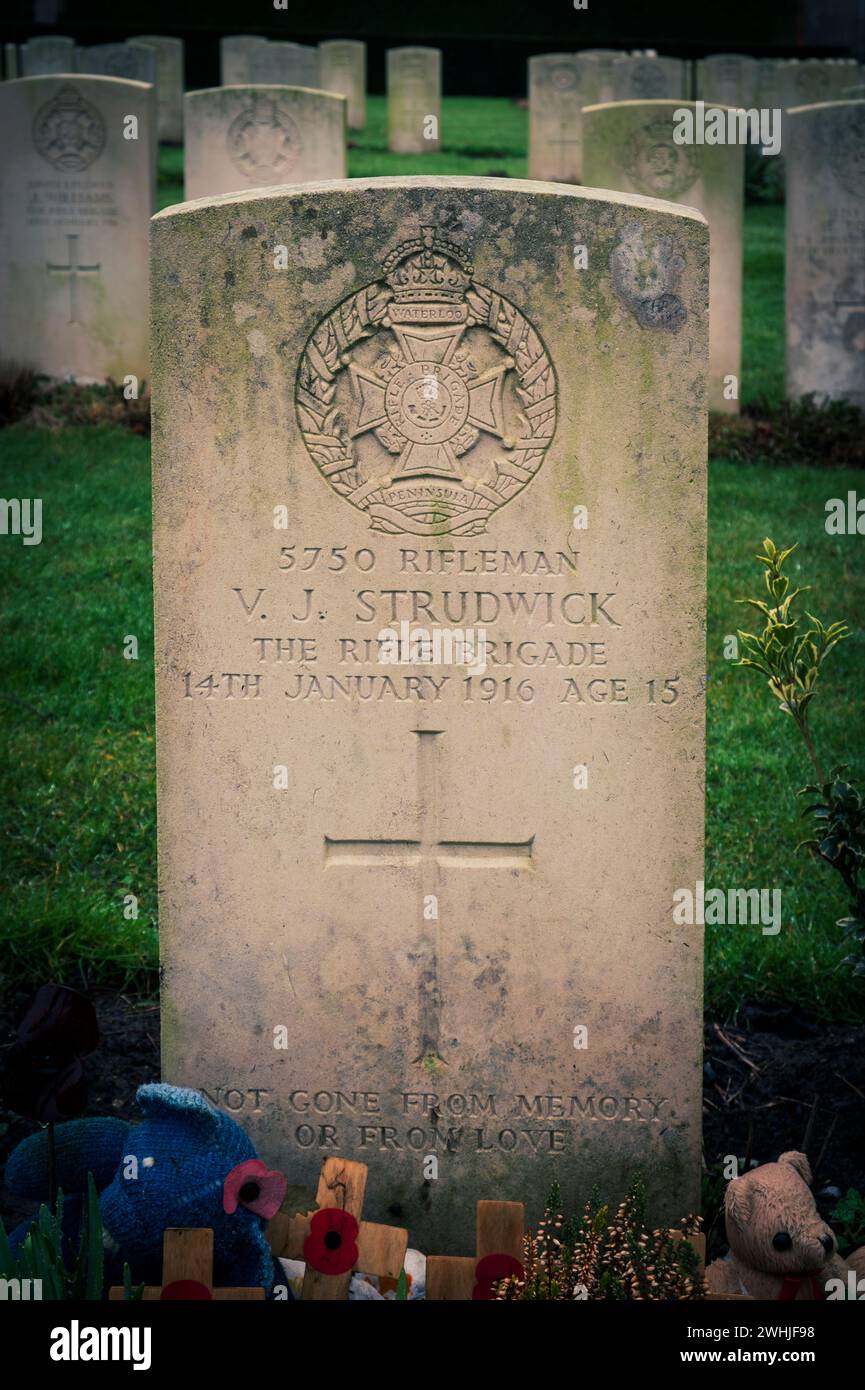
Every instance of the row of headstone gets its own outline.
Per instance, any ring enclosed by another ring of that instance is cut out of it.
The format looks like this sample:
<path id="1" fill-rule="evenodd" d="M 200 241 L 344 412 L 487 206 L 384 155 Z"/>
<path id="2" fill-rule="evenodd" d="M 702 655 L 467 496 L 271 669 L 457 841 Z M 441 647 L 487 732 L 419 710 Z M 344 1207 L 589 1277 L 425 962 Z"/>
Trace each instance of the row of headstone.
<path id="1" fill-rule="evenodd" d="M 143 35 L 121 42 L 77 47 L 73 39 L 58 35 L 31 39 L 20 46 L 5 44 L 5 79 L 64 73 L 74 73 L 115 77 L 154 84 L 157 92 L 159 139 L 167 143 L 181 143 L 183 136 L 184 45 L 182 39 L 158 35 Z"/>
<path id="2" fill-rule="evenodd" d="M 696 97 L 708 102 L 738 106 L 788 109 L 797 106 L 838 99 L 843 89 L 855 82 L 860 70 L 856 59 L 757 59 L 743 54 L 718 54 L 699 60 L 696 66 Z"/>
<path id="3" fill-rule="evenodd" d="M 295 86 L 310 86 L 342 94 L 348 101 L 348 128 L 359 129 L 365 125 L 366 47 L 362 42 L 343 40 L 322 42 L 317 49 L 289 43 L 275 43 L 260 37 L 240 35 L 221 39 L 221 85 L 245 87 L 262 83 Z M 419 154 L 438 150 L 441 94 L 441 52 L 437 48 L 395 48 L 386 53 L 388 108 L 388 147 L 392 152 Z"/>

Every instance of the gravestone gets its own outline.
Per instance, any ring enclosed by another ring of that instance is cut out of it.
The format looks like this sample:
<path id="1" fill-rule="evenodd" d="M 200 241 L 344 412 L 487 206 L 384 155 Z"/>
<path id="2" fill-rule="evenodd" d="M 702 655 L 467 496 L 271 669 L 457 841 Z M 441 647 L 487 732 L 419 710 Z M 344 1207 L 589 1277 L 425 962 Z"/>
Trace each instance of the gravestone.
<path id="1" fill-rule="evenodd" d="M 273 40 L 263 47 L 255 46 L 250 49 L 248 59 L 250 84 L 271 84 L 295 86 L 317 89 L 321 87 L 318 50 L 314 48 L 293 43 Z"/>
<path id="2" fill-rule="evenodd" d="M 183 40 L 171 36 L 145 35 L 139 41 L 155 48 L 157 57 L 157 75 L 156 79 L 159 132 L 159 141 L 167 143 L 182 143 L 183 135 L 184 53 Z"/>
<path id="3" fill-rule="evenodd" d="M 582 174 L 582 78 L 584 67 L 579 54 L 555 53 L 530 57 L 528 65 L 529 109 L 529 177 L 550 181 L 580 183 Z"/>
<path id="4" fill-rule="evenodd" d="M 350 129 L 364 129 L 366 120 L 366 44 L 358 41 L 342 40 L 323 41 L 319 46 L 320 64 L 320 83 L 323 90 L 338 92 L 347 98 L 348 125 Z"/>
<path id="5" fill-rule="evenodd" d="M 6 43 L 4 46 L 4 68 L 6 80 L 11 80 L 19 76 L 19 59 L 18 46 L 14 43 Z"/>
<path id="6" fill-rule="evenodd" d="M 255 49 L 259 49 L 267 46 L 267 40 L 258 36 L 237 35 L 224 37 L 220 41 L 220 79 L 222 85 L 248 85 L 251 80 L 249 64 L 249 54 Z"/>
<path id="7" fill-rule="evenodd" d="M 400 48 L 387 50 L 386 59 L 388 110 L 388 148 L 392 153 L 425 153 L 438 151 L 441 96 L 441 51 L 433 48 Z"/>
<path id="8" fill-rule="evenodd" d="M 786 394 L 793 400 L 813 391 L 821 399 L 847 399 L 865 410 L 865 100 L 797 107 L 787 112 L 786 292 Z"/>
<path id="9" fill-rule="evenodd" d="M 147 225 L 154 206 L 155 166 L 155 100 L 152 86 L 96 76 L 63 75 L 19 79 L 0 86 L 0 118 L 8 150 L 0 176 L 0 336 L 19 361 L 49 375 L 91 381 L 148 375 L 148 300 Z M 130 116 L 138 121 L 138 139 L 124 138 Z"/>
<path id="10" fill-rule="evenodd" d="M 185 198 L 192 199 L 274 185 L 346 177 L 346 99 L 338 94 L 307 89 L 261 85 L 245 87 L 221 87 L 187 93 L 185 100 Z"/>
<path id="11" fill-rule="evenodd" d="M 76 71 L 76 49 L 74 39 L 62 36 L 45 36 L 27 40 L 20 48 L 21 72 L 24 77 Z"/>
<path id="12" fill-rule="evenodd" d="M 77 72 L 121 78 L 157 85 L 157 50 L 143 42 L 130 42 L 98 45 L 77 49 Z"/>
<path id="13" fill-rule="evenodd" d="M 580 61 L 581 85 L 582 106 L 604 103 L 615 100 L 615 64 L 623 55 L 619 50 L 583 50 L 577 55 Z"/>
<path id="14" fill-rule="evenodd" d="M 643 1170 L 658 1219 L 698 1207 L 701 1139 L 702 933 L 673 923 L 673 891 L 702 878 L 708 229 L 700 213 L 647 200 L 522 181 L 413 177 L 346 181 L 167 208 L 153 220 L 155 571 L 163 1077 L 199 1089 L 248 1128 L 263 1159 L 314 1190 L 323 1155 L 369 1163 L 369 1219 L 399 1216 L 420 1248 L 444 1254 L 471 1250 L 477 1198 L 523 1201 L 536 1221 L 553 1178 L 568 1192 L 619 1197 L 636 1168 Z M 483 676 L 463 648 L 400 666 L 389 635 L 403 623 L 433 634 L 485 630 Z M 588 268 L 574 269 L 574 244 L 589 248 Z"/>
<path id="15" fill-rule="evenodd" d="M 783 104 L 786 109 L 829 101 L 834 95 L 835 72 L 828 62 L 820 60 L 789 60 L 782 65 L 781 70 Z"/>
<path id="16" fill-rule="evenodd" d="M 749 109 L 754 106 L 757 88 L 757 63 L 755 59 L 741 54 L 718 54 L 707 57 L 698 63 L 698 98 L 715 106 L 728 105 Z"/>
<path id="17" fill-rule="evenodd" d="M 612 64 L 613 101 L 633 100 L 678 99 L 685 97 L 685 69 L 682 60 L 669 57 L 648 57 L 641 55 L 624 55 Z"/>
<path id="18" fill-rule="evenodd" d="M 725 398 L 725 377 L 734 376 L 739 384 L 741 349 L 742 245 L 744 189 L 744 149 L 740 144 L 675 144 L 673 112 L 695 104 L 659 101 L 610 104 L 584 109 L 584 182 L 588 185 L 664 199 L 700 209 L 711 228 L 709 408 L 735 413 L 739 398 Z"/>

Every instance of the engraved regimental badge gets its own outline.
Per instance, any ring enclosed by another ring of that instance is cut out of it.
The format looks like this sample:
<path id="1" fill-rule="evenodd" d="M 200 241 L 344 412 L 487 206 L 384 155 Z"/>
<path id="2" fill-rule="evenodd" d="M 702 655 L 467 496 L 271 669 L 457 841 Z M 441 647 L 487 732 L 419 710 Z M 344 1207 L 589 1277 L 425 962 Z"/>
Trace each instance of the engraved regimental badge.
<path id="1" fill-rule="evenodd" d="M 298 419 L 309 454 L 327 482 L 345 500 L 369 515 L 372 529 L 389 533 L 482 535 L 492 514 L 515 497 L 539 470 L 556 428 L 556 385 L 554 369 L 537 330 L 510 300 L 473 280 L 473 266 L 465 250 L 430 227 L 422 227 L 420 236 L 395 248 L 383 262 L 383 278 L 360 289 L 331 310 L 312 332 L 300 361 L 296 394 Z"/>
<path id="2" fill-rule="evenodd" d="M 105 122 L 99 111 L 73 87 L 65 86 L 37 111 L 33 124 L 33 142 L 39 154 L 57 169 L 66 172 L 81 172 L 95 162 L 104 148 L 106 136 Z"/>

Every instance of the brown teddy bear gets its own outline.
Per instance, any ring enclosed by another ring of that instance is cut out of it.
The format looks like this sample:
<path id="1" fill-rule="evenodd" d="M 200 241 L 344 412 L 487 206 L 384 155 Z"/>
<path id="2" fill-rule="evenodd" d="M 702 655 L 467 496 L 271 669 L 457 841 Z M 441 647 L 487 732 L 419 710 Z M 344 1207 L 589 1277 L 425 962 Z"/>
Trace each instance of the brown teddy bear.
<path id="1" fill-rule="evenodd" d="M 847 1278 L 852 1269 L 858 1279 L 865 1275 L 865 1246 L 843 1260 L 837 1254 L 837 1242 L 829 1226 L 820 1218 L 810 1187 L 812 1176 L 806 1154 L 793 1151 L 781 1154 L 777 1162 L 762 1165 L 729 1182 L 725 1196 L 726 1233 L 731 1248 L 727 1258 L 715 1260 L 705 1272 L 710 1293 L 747 1294 L 758 1300 L 810 1300 L 827 1298 L 827 1281 L 834 1278 L 843 1282 L 829 1289 L 828 1294 L 847 1299 L 854 1281 Z M 859 1295 L 865 1294 L 865 1283 L 861 1285 Z"/>

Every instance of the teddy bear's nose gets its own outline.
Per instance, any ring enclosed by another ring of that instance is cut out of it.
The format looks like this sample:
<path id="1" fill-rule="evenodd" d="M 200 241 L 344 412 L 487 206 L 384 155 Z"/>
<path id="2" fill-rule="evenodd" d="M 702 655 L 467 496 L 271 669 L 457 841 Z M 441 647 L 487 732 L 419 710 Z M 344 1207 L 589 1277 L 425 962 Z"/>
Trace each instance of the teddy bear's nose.
<path id="1" fill-rule="evenodd" d="M 831 1253 L 834 1247 L 834 1239 L 831 1233 L 828 1233 L 820 1238 L 820 1242 L 824 1249 L 827 1255 Z"/>

